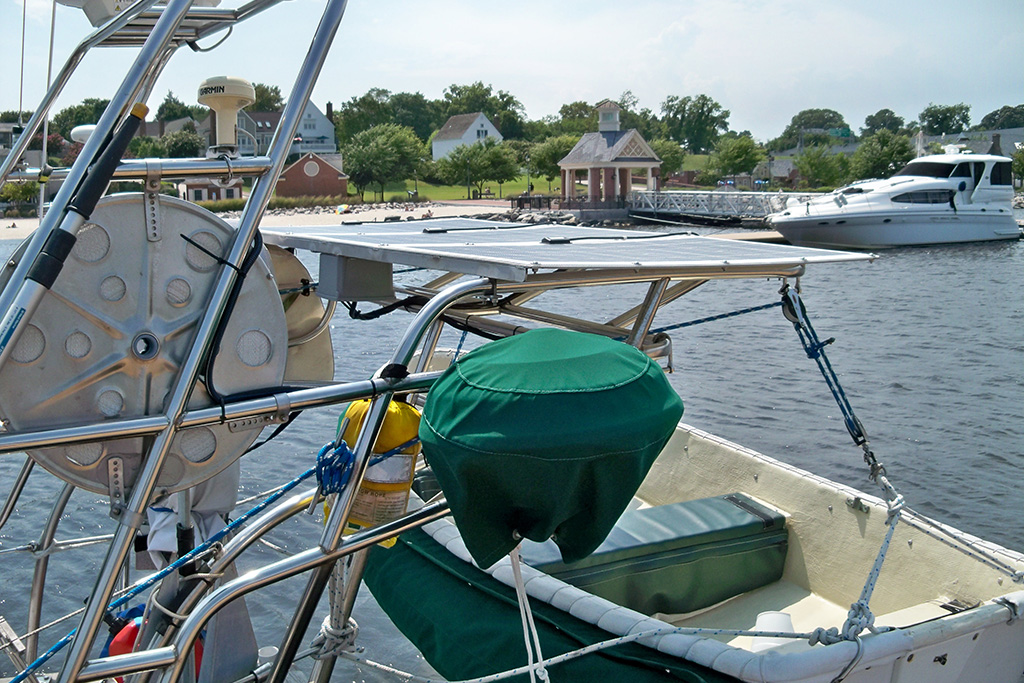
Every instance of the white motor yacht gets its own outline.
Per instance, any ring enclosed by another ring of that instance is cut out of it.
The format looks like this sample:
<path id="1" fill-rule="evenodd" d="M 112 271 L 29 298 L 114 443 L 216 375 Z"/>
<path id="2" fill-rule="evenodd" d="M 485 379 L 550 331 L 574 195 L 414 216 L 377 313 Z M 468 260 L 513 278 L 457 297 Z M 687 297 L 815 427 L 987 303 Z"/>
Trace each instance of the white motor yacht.
<path id="1" fill-rule="evenodd" d="M 889 179 L 858 182 L 817 198 L 791 206 L 768 216 L 769 223 L 790 242 L 799 245 L 857 248 L 875 248 L 998 240 L 1019 239 L 1021 232 L 1013 216 L 1011 204 L 1013 195 L 1011 158 L 984 154 L 942 154 L 917 158 Z"/>

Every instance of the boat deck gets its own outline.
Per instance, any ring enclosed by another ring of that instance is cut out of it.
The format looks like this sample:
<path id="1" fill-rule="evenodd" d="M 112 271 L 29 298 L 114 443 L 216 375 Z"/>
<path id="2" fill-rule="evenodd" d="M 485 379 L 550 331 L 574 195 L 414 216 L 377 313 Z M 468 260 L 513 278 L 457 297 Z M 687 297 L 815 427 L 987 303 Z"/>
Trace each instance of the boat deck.
<path id="1" fill-rule="evenodd" d="M 769 611 L 785 612 L 792 617 L 794 632 L 810 632 L 819 627 L 842 627 L 850 607 L 832 602 L 795 583 L 783 579 L 772 584 L 749 592 L 699 612 L 677 615 L 658 614 L 653 616 L 676 626 L 715 629 L 754 629 L 758 614 Z M 941 607 L 945 600 L 937 599 L 888 614 L 876 615 L 876 625 L 904 627 L 931 619 L 949 615 L 950 611 Z M 750 650 L 753 640 L 750 636 L 711 636 L 735 647 Z M 796 652 L 812 648 L 806 640 L 793 640 L 776 647 L 787 652 Z"/>

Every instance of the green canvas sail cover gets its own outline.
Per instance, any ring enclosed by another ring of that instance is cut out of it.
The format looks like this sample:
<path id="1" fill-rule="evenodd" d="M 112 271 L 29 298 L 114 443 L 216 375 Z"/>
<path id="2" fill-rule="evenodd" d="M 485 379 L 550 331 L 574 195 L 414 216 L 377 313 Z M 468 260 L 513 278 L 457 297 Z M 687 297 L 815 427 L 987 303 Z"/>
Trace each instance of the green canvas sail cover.
<path id="1" fill-rule="evenodd" d="M 468 549 L 479 566 L 488 567 L 517 545 L 516 534 L 541 543 L 553 536 L 566 563 L 586 557 L 604 540 L 646 475 L 682 415 L 683 405 L 659 366 L 637 348 L 600 336 L 556 329 L 539 329 L 490 343 L 463 356 L 441 376 L 431 390 L 419 429 L 424 453 L 443 490 Z"/>

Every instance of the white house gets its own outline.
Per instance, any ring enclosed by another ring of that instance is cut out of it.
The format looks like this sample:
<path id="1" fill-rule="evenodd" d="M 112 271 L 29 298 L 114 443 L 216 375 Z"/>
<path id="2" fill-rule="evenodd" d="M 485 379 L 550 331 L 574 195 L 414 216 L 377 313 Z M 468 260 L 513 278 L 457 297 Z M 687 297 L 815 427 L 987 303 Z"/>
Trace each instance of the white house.
<path id="1" fill-rule="evenodd" d="M 292 144 L 289 154 L 300 153 L 335 154 L 337 150 L 334 125 L 329 116 L 325 115 L 312 102 L 308 102 L 303 112 L 296 135 L 296 141 Z M 238 134 L 239 153 L 243 156 L 263 155 L 269 151 L 270 143 L 280 124 L 281 112 L 249 112 L 242 110 L 238 112 L 237 125 L 241 130 Z M 197 131 L 209 140 L 213 117 L 209 116 L 197 126 Z M 332 109 L 328 103 L 328 113 Z"/>
<path id="2" fill-rule="evenodd" d="M 493 138 L 500 142 L 504 139 L 498 130 L 482 112 L 451 116 L 432 140 L 432 156 L 434 161 L 447 157 L 454 149 L 461 145 L 467 145 L 482 141 L 488 138 Z"/>

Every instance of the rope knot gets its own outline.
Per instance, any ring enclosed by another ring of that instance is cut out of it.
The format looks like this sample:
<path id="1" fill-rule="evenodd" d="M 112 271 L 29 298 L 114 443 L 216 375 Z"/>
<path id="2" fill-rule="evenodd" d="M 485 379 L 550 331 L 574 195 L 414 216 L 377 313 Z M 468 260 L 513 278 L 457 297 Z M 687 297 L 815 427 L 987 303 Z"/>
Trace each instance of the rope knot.
<path id="1" fill-rule="evenodd" d="M 346 486 L 351 476 L 354 464 L 354 455 L 343 440 L 337 447 L 332 443 L 325 444 L 318 453 L 315 471 L 317 482 L 323 494 L 340 493 Z"/>
<path id="2" fill-rule="evenodd" d="M 809 639 L 809 643 L 812 647 L 817 644 L 829 645 L 841 642 L 843 642 L 843 638 L 839 636 L 838 628 L 834 627 L 826 629 L 818 626 L 811 634 Z"/>
<path id="3" fill-rule="evenodd" d="M 324 620 L 318 634 L 310 644 L 318 650 L 312 654 L 313 659 L 333 658 L 344 652 L 356 652 L 358 649 L 355 644 L 359 629 L 358 625 L 351 617 L 343 628 L 333 628 L 330 623 L 329 614 Z"/>
<path id="4" fill-rule="evenodd" d="M 843 638 L 846 640 L 855 640 L 860 633 L 866 629 L 872 629 L 874 622 L 874 617 L 867 603 L 863 601 L 859 601 L 852 604 L 845 624 L 843 628 Z"/>

